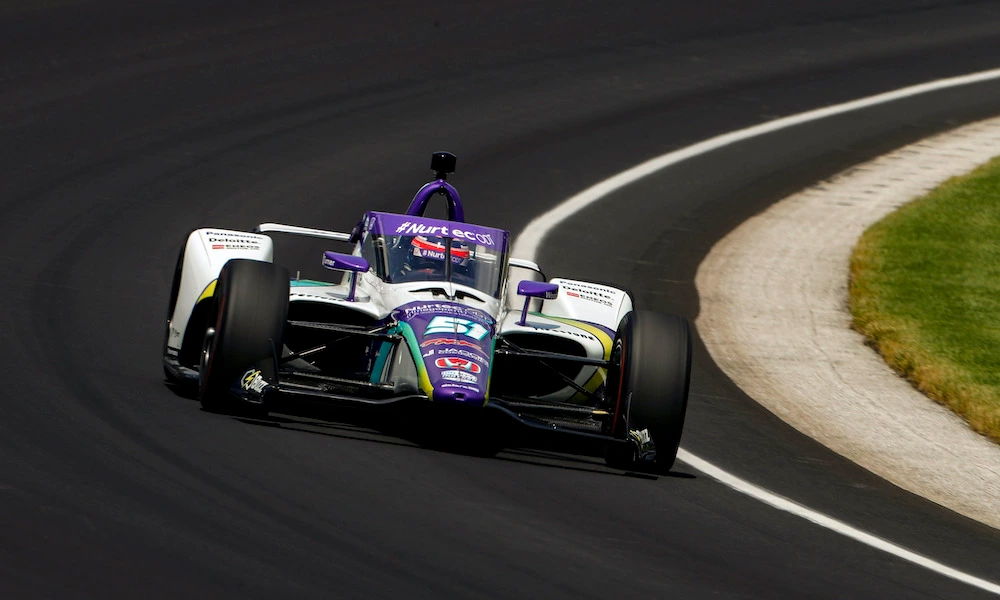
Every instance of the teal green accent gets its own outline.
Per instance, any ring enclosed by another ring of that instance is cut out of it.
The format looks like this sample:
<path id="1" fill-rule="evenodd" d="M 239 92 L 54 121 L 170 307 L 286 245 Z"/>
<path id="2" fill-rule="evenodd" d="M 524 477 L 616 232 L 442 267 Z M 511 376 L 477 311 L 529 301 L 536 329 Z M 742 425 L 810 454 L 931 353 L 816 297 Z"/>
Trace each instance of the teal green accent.
<path id="1" fill-rule="evenodd" d="M 290 287 L 312 287 L 329 286 L 336 285 L 331 283 L 314 280 L 308 280 L 294 279 L 290 281 Z"/>
<path id="2" fill-rule="evenodd" d="M 401 322 L 390 332 L 401 334 L 406 342 L 417 369 L 419 386 L 426 393 L 429 398 L 433 396 L 433 389 L 421 354 L 418 340 L 412 328 L 408 323 Z"/>
<path id="3" fill-rule="evenodd" d="M 394 344 L 387 341 L 382 341 L 371 373 L 370 380 L 371 383 L 379 383 L 384 372 L 385 365 L 391 353 Z M 395 331 L 390 331 L 390 333 L 395 333 Z"/>

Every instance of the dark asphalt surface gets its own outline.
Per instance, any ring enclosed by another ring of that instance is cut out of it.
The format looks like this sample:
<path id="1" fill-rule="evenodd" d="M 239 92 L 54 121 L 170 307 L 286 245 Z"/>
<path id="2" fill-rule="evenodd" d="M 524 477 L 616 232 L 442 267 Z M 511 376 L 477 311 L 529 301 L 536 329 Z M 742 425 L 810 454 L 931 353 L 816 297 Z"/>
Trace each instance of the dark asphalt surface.
<path id="1" fill-rule="evenodd" d="M 490 460 L 428 449 L 366 426 L 332 421 L 301 411 L 260 422 L 209 414 L 162 384 L 159 360 L 163 314 L 176 251 L 185 232 L 202 225 L 248 228 L 266 220 L 347 230 L 364 209 L 401 210 L 424 180 L 429 152 L 446 148 L 459 155 L 458 185 L 470 220 L 518 231 L 535 215 L 582 188 L 650 157 L 734 128 L 931 79 L 996 67 L 1000 58 L 1000 7 L 993 2 L 857 1 L 780 6 L 766 2 L 529 2 L 446 5 L 302 2 L 54 2 L 31 9 L 0 1 L 0 283 L 0 357 L 4 412 L 0 425 L 0 594 L 4 597 L 281 597 L 976 598 L 988 595 L 750 500 L 679 463 L 673 477 L 626 477 L 593 459 L 516 450 Z M 593 277 L 633 288 L 642 304 L 695 318 L 698 308 L 692 277 L 702 256 L 727 230 L 783 195 L 855 162 L 935 131 L 1000 112 L 1000 85 L 947 92 L 795 129 L 710 154 L 632 186 L 572 219 L 546 241 L 541 258 L 550 275 Z M 736 474 L 976 576 L 1000 580 L 1000 533 L 903 492 L 797 434 L 743 395 L 698 348 L 684 447 Z"/>

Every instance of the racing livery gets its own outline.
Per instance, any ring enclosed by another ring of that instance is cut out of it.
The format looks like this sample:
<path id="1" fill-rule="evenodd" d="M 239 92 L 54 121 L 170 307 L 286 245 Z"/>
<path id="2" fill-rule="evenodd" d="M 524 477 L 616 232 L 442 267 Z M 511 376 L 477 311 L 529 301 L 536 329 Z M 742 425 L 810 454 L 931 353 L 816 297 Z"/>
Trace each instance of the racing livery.
<path id="1" fill-rule="evenodd" d="M 613 466 L 665 473 L 675 460 L 686 409 L 691 356 L 689 326 L 683 318 L 635 309 L 630 294 L 607 284 L 557 278 L 547 280 L 536 263 L 509 257 L 509 232 L 466 222 L 459 193 L 447 180 L 455 165 L 455 156 L 440 151 L 431 157 L 435 178 L 419 190 L 404 214 L 367 211 L 350 234 L 267 222 L 248 232 L 212 228 L 198 229 L 189 234 L 178 258 L 168 308 L 163 364 L 169 382 L 196 385 L 204 409 L 220 412 L 279 410 L 284 397 L 299 396 L 366 405 L 429 404 L 464 415 L 493 413 L 517 425 L 599 449 Z M 350 246 L 349 252 L 323 251 L 320 264 L 330 275 L 322 280 L 293 277 L 274 257 L 274 234 L 302 236 Z M 440 195 L 447 201 L 448 219 L 424 217 L 429 200 Z"/>

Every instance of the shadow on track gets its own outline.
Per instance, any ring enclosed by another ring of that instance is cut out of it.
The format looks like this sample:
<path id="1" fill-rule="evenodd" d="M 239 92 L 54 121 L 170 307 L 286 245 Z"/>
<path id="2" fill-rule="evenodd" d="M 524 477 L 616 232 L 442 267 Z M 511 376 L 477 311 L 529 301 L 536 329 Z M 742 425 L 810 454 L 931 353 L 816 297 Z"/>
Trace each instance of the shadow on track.
<path id="1" fill-rule="evenodd" d="M 605 465 L 600 454 L 586 444 L 575 444 L 524 431 L 515 424 L 492 413 L 459 413 L 441 412 L 429 406 L 403 408 L 380 407 L 374 408 L 351 405 L 338 405 L 292 398 L 266 416 L 243 414 L 227 415 L 232 419 L 246 424 L 343 439 L 481 457 L 547 468 L 656 481 L 662 477 L 694 480 L 695 474 L 673 470 L 665 475 L 660 475 L 615 469 Z M 167 384 L 177 396 L 196 401 L 196 393 L 189 387 Z"/>

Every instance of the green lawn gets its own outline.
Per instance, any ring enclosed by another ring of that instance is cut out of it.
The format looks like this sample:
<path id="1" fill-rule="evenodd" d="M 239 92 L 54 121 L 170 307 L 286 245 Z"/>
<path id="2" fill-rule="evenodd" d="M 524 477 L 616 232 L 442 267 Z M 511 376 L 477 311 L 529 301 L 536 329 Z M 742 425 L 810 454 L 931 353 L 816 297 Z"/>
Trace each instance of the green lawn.
<path id="1" fill-rule="evenodd" d="M 858 242 L 851 260 L 850 303 L 856 329 L 863 333 L 889 364 L 927 395 L 952 408 L 980 432 L 1000 443 L 1000 156 L 970 174 L 947 181 L 931 193 L 908 204 L 871 227 Z"/>

